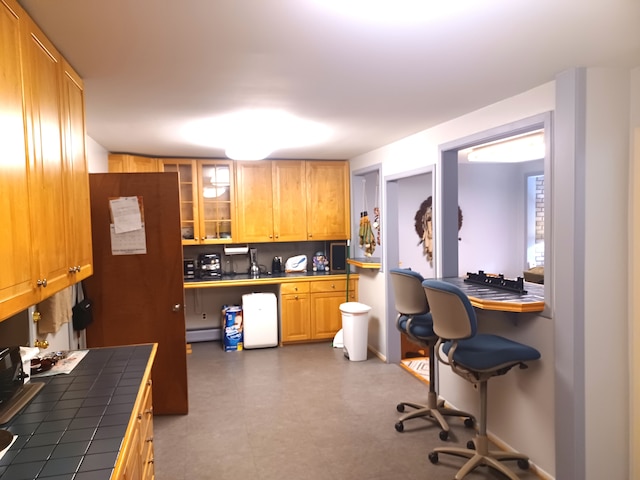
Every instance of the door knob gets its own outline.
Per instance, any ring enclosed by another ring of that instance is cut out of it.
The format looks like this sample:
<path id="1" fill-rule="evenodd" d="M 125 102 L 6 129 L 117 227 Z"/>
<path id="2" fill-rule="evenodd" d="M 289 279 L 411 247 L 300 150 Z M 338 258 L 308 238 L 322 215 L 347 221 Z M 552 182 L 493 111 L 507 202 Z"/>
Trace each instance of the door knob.
<path id="1" fill-rule="evenodd" d="M 181 304 L 177 303 L 175 304 L 174 304 L 172 309 L 175 313 L 176 312 L 180 311 L 181 307 Z"/>

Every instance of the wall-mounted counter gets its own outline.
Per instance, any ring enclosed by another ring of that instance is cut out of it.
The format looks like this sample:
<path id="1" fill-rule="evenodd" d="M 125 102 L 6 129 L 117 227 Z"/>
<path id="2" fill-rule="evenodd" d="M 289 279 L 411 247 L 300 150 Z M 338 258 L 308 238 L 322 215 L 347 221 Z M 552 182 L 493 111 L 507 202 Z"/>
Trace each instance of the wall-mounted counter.
<path id="1" fill-rule="evenodd" d="M 339 306 L 345 302 L 358 300 L 358 275 L 349 273 L 302 272 L 265 275 L 253 279 L 249 274 L 237 274 L 214 280 L 201 280 L 185 281 L 184 286 L 185 290 L 192 294 L 207 293 L 212 291 L 221 292 L 223 298 L 238 298 L 238 294 L 233 294 L 233 288 L 243 293 L 249 288 L 255 292 L 260 292 L 261 288 L 274 290 L 278 296 L 280 319 L 280 344 L 331 340 L 342 327 L 342 316 Z M 234 301 L 225 300 L 224 303 L 231 303 Z"/>
<path id="2" fill-rule="evenodd" d="M 458 287 L 468 296 L 471 303 L 474 307 L 486 310 L 523 313 L 526 312 L 542 312 L 545 306 L 544 295 L 544 285 L 526 282 L 525 283 L 527 294 L 520 294 L 498 289 L 494 287 L 467 283 L 460 277 L 448 277 L 441 280 L 454 285 Z"/>

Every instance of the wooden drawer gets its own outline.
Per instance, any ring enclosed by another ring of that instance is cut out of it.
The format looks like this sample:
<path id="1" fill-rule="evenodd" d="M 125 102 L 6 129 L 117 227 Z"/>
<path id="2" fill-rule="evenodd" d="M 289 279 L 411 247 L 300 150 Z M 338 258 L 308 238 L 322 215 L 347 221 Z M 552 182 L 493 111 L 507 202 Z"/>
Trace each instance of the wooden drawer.
<path id="1" fill-rule="evenodd" d="M 328 279 L 326 280 L 315 280 L 310 282 L 311 293 L 322 293 L 329 292 L 346 291 L 347 287 L 347 279 Z M 349 280 L 349 291 L 354 291 L 356 287 L 356 280 Z"/>
<path id="2" fill-rule="evenodd" d="M 282 283 L 280 287 L 280 294 L 294 294 L 309 293 L 309 282 L 292 282 L 290 283 Z"/>

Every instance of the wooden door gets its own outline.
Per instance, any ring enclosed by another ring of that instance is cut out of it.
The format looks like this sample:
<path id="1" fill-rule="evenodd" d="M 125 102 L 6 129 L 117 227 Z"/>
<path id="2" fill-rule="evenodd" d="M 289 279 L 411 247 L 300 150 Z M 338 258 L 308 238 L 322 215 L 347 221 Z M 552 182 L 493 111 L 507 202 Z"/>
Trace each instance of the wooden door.
<path id="1" fill-rule="evenodd" d="M 91 227 L 88 174 L 85 141 L 84 88 L 82 80 L 67 62 L 63 60 L 62 98 L 63 102 L 63 147 L 66 169 L 65 177 L 67 181 L 66 188 L 68 211 L 67 219 L 69 236 L 68 251 L 69 272 L 72 276 L 72 283 L 85 279 L 93 273 L 92 258 Z"/>
<path id="2" fill-rule="evenodd" d="M 33 239 L 31 233 L 28 162 L 26 157 L 23 105 L 23 90 L 22 67 L 20 53 L 20 20 L 19 16 L 22 12 L 14 2 L 6 3 L 0 0 L 0 63 L 2 71 L 0 78 L 0 103 L 2 109 L 3 123 L 0 129 L 0 143 L 3 153 L 0 162 L 0 221 L 2 225 L 0 229 L 0 250 L 2 257 L 2 266 L 0 270 L 0 320 L 5 318 L 36 303 L 37 299 L 34 277 Z"/>
<path id="3" fill-rule="evenodd" d="M 308 340 L 311 338 L 310 327 L 310 307 L 308 294 L 289 294 L 281 296 L 282 330 L 282 343 Z"/>
<path id="4" fill-rule="evenodd" d="M 346 291 L 325 293 L 315 293 L 311 294 L 311 334 L 313 339 L 332 339 L 335 335 L 342 327 L 342 315 L 339 306 L 346 301 Z"/>
<path id="5" fill-rule="evenodd" d="M 270 161 L 236 162 L 236 191 L 237 241 L 250 243 L 259 242 L 269 242 L 274 240 L 273 218 L 272 174 Z"/>
<path id="6" fill-rule="evenodd" d="M 308 240 L 318 241 L 323 240 L 345 240 L 350 238 L 349 208 L 350 204 L 349 195 L 349 170 L 348 163 L 343 161 L 308 161 L 306 165 L 307 193 L 307 228 Z"/>
<path id="7" fill-rule="evenodd" d="M 154 394 L 154 412 L 158 414 L 188 414 L 188 402 L 183 278 L 182 247 L 181 243 L 178 177 L 175 173 L 90 174 L 90 189 L 93 247 L 94 251 L 94 275 L 85 281 L 87 296 L 93 300 L 94 322 L 87 328 L 87 343 L 89 347 L 113 346 L 157 342 L 158 350 L 152 373 Z M 112 255 L 111 224 L 109 198 L 136 196 L 141 199 L 146 240 L 146 254 Z"/>
<path id="8" fill-rule="evenodd" d="M 35 275 L 42 290 L 40 298 L 45 298 L 69 285 L 69 265 L 66 246 L 68 241 L 67 236 L 66 207 L 64 185 L 64 169 L 62 156 L 61 117 L 61 56 L 31 19 L 25 18 L 26 27 L 24 48 L 25 56 L 25 83 L 28 141 L 31 170 L 30 187 L 30 196 L 36 208 L 32 209 L 32 228 L 35 234 L 33 240 L 36 246 L 38 264 Z"/>
<path id="9" fill-rule="evenodd" d="M 280 242 L 307 241 L 306 179 L 305 161 L 283 160 L 272 162 L 273 192 L 273 218 L 274 240 Z"/>

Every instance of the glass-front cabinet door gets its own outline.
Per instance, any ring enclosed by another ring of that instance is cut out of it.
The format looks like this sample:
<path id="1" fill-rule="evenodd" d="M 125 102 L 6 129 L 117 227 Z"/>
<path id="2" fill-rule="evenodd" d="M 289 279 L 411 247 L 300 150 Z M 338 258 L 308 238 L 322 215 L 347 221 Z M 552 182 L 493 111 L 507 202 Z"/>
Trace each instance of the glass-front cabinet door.
<path id="1" fill-rule="evenodd" d="M 161 170 L 165 172 L 177 172 L 178 176 L 180 196 L 181 228 L 182 244 L 187 245 L 199 244 L 200 228 L 198 220 L 198 192 L 197 171 L 196 160 L 186 159 L 161 159 Z"/>
<path id="2" fill-rule="evenodd" d="M 233 162 L 224 160 L 198 160 L 199 193 L 198 197 L 199 205 L 199 225 L 200 243 L 230 243 L 232 238 L 232 232 L 234 213 L 234 193 L 233 189 L 234 181 Z"/>

